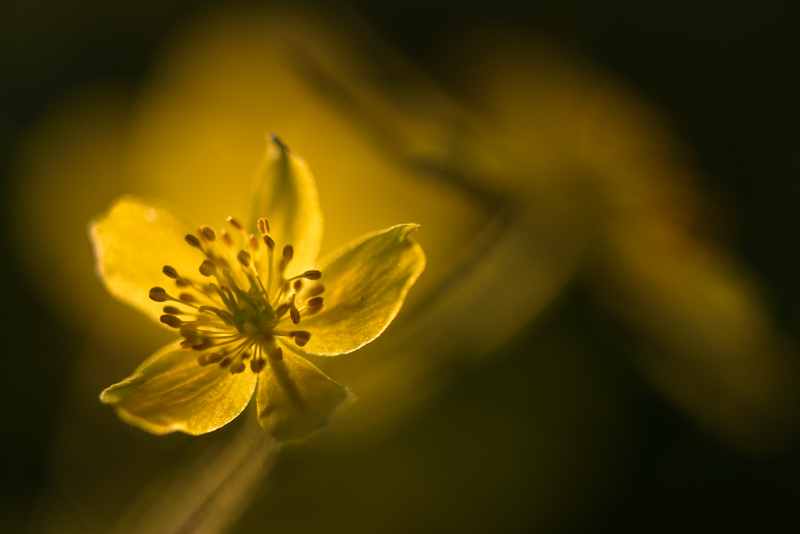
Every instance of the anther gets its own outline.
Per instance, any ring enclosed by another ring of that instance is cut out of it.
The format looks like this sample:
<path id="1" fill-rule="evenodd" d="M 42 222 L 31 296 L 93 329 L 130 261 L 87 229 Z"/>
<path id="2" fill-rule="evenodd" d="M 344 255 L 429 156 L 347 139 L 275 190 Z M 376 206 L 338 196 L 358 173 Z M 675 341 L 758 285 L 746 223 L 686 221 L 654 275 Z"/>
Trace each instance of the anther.
<path id="1" fill-rule="evenodd" d="M 201 338 L 201 342 L 193 345 L 191 350 L 201 351 L 205 350 L 211 347 L 212 346 L 212 342 L 210 338 Z"/>
<path id="2" fill-rule="evenodd" d="M 322 297 L 314 297 L 308 301 L 307 305 L 310 307 L 322 306 L 323 304 L 324 298 Z"/>
<path id="3" fill-rule="evenodd" d="M 287 303 L 281 303 L 275 310 L 276 316 L 279 318 L 283 316 L 290 307 L 291 306 Z"/>
<path id="4" fill-rule="evenodd" d="M 163 288 L 159 287 L 152 287 L 149 292 L 149 298 L 154 301 L 159 302 L 164 302 L 171 299 Z"/>
<path id="5" fill-rule="evenodd" d="M 214 241 L 216 237 L 216 234 L 212 227 L 205 226 L 200 226 L 199 231 L 206 239 L 210 241 Z"/>
<path id="6" fill-rule="evenodd" d="M 266 361 L 261 358 L 257 358 L 259 359 L 254 359 L 250 361 L 250 367 L 253 373 L 258 373 L 264 368 Z"/>
<path id="7" fill-rule="evenodd" d="M 309 280 L 317 280 L 321 278 L 322 274 L 320 271 L 316 270 L 310 270 L 305 272 L 301 275 L 300 276 Z"/>
<path id="8" fill-rule="evenodd" d="M 195 236 L 191 234 L 187 234 L 185 237 L 186 242 L 193 247 L 197 248 L 202 250 L 202 246 L 200 240 Z"/>
<path id="9" fill-rule="evenodd" d="M 238 374 L 243 372 L 246 368 L 246 366 L 244 362 L 240 361 L 232 365 L 230 369 L 231 374 Z"/>
<path id="10" fill-rule="evenodd" d="M 232 247 L 233 245 L 233 241 L 229 234 L 223 229 L 220 230 L 220 231 L 222 238 L 226 245 Z"/>
<path id="11" fill-rule="evenodd" d="M 288 334 L 295 339 L 294 340 L 297 346 L 302 347 L 306 345 L 310 339 L 311 335 L 309 332 L 303 331 L 292 331 Z"/>
<path id="12" fill-rule="evenodd" d="M 197 338 L 197 328 L 196 324 L 192 323 L 188 323 L 181 326 L 179 331 L 180 335 L 184 337 L 188 340 L 193 340 Z"/>
<path id="13" fill-rule="evenodd" d="M 165 265 L 162 270 L 163 273 L 168 277 L 172 279 L 179 279 L 180 277 L 176 269 L 168 265 Z"/>
<path id="14" fill-rule="evenodd" d="M 296 290 L 294 291 L 298 291 L 301 289 L 302 285 L 302 280 L 298 279 L 293 284 L 293 288 Z"/>
<path id="15" fill-rule="evenodd" d="M 281 347 L 277 347 L 268 354 L 269 358 L 275 361 L 281 361 L 283 358 L 283 353 Z"/>
<path id="16" fill-rule="evenodd" d="M 182 302 L 191 303 L 196 302 L 196 298 L 191 294 L 187 293 L 180 293 L 179 298 Z"/>
<path id="17" fill-rule="evenodd" d="M 166 306 L 162 309 L 165 314 L 176 315 L 183 313 L 181 310 L 176 307 L 172 306 Z"/>
<path id="18" fill-rule="evenodd" d="M 292 245 L 286 245 L 283 250 L 283 256 L 284 260 L 288 263 L 293 257 L 293 249 Z"/>
<path id="19" fill-rule="evenodd" d="M 231 225 L 239 230 L 243 230 L 244 228 L 243 224 L 236 218 L 231 216 L 227 218 L 227 220 Z"/>
<path id="20" fill-rule="evenodd" d="M 212 363 L 208 361 L 208 354 L 201 354 L 197 359 L 198 364 L 203 367 L 204 367 Z"/>
<path id="21" fill-rule="evenodd" d="M 270 236 L 266 235 L 267 236 L 263 236 L 263 240 L 266 246 L 270 249 L 274 249 L 275 245 L 274 241 Z"/>
<path id="22" fill-rule="evenodd" d="M 257 238 L 252 234 L 248 235 L 249 245 L 251 252 L 255 254 L 259 249 L 259 243 Z"/>
<path id="23" fill-rule="evenodd" d="M 199 268 L 199 272 L 204 276 L 208 277 L 213 275 L 216 271 L 216 264 L 209 259 L 204 260 Z"/>
<path id="24" fill-rule="evenodd" d="M 237 255 L 237 259 L 242 266 L 246 267 L 250 267 L 252 260 L 251 255 L 247 252 L 241 249 Z"/>
<path id="25" fill-rule="evenodd" d="M 177 329 L 181 327 L 183 323 L 180 319 L 173 315 L 163 315 L 159 318 L 161 322 L 173 328 Z"/>
<path id="26" fill-rule="evenodd" d="M 220 361 L 219 364 L 221 368 L 225 368 L 229 366 L 233 362 L 233 358 L 229 357 L 226 357 Z"/>
<path id="27" fill-rule="evenodd" d="M 206 356 L 209 364 L 212 364 L 220 362 L 223 358 L 223 355 L 219 353 L 208 353 Z"/>
<path id="28" fill-rule="evenodd" d="M 269 221 L 265 218 L 260 218 L 257 222 L 258 229 L 262 236 L 266 236 L 270 231 L 270 226 Z"/>
<path id="29" fill-rule="evenodd" d="M 290 316 L 291 320 L 294 324 L 298 324 L 300 320 L 300 313 L 296 305 L 296 295 L 293 294 L 289 303 L 290 305 Z"/>
<path id="30" fill-rule="evenodd" d="M 309 290 L 308 295 L 309 297 L 313 297 L 322 294 L 325 290 L 325 286 L 321 284 Z"/>

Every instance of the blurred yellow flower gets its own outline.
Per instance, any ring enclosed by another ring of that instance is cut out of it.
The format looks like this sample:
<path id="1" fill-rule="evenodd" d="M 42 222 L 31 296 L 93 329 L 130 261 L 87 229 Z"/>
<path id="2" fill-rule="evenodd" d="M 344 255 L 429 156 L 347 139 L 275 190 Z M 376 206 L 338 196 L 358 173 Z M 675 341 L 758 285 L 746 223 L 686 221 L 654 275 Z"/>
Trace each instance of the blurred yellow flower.
<path id="1" fill-rule="evenodd" d="M 112 295 L 181 333 L 182 339 L 165 346 L 150 357 L 130 377 L 102 392 L 100 401 L 114 405 L 121 419 L 156 435 L 179 431 L 194 435 L 210 432 L 230 422 L 247 406 L 255 390 L 260 425 L 277 441 L 302 439 L 328 421 L 333 413 L 354 397 L 347 388 L 332 380 L 301 355 L 333 356 L 354 351 L 378 337 L 399 312 L 408 291 L 426 266 L 422 248 L 407 238 L 417 225 L 399 225 L 362 237 L 315 265 L 321 244 L 323 223 L 315 181 L 305 162 L 272 135 L 264 165 L 256 178 L 251 218 L 246 225 L 234 217 L 228 218 L 232 232 L 193 225 L 164 203 L 127 195 L 89 225 L 98 275 Z M 171 280 L 174 290 L 153 286 L 153 273 L 160 272 Z"/>

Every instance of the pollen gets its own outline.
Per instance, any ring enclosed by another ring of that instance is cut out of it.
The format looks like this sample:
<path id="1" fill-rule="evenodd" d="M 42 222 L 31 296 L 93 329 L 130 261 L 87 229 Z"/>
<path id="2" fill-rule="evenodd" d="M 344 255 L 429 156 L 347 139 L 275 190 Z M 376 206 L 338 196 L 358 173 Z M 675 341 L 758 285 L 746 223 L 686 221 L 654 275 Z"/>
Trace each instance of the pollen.
<path id="1" fill-rule="evenodd" d="M 202 252 L 205 257 L 193 273 L 181 273 L 167 264 L 161 270 L 176 290 L 154 287 L 149 292 L 150 299 L 157 302 L 169 302 L 159 320 L 167 326 L 177 330 L 184 339 L 180 342 L 181 349 L 200 352 L 196 365 L 211 369 L 215 366 L 235 376 L 248 370 L 256 375 L 273 362 L 283 360 L 282 349 L 277 345 L 276 338 L 285 339 L 302 348 L 310 341 L 311 333 L 302 329 L 304 318 L 322 309 L 325 287 L 317 282 L 323 276 L 319 270 L 309 270 L 290 278 L 286 278 L 286 270 L 294 255 L 294 247 L 288 243 L 281 244 L 280 255 L 272 254 L 277 244 L 270 235 L 271 227 L 267 218 L 257 219 L 257 234 L 248 233 L 239 218 L 229 217 L 227 221 L 235 231 L 215 230 L 208 226 L 198 226 L 196 234 L 185 235 L 185 244 Z"/>

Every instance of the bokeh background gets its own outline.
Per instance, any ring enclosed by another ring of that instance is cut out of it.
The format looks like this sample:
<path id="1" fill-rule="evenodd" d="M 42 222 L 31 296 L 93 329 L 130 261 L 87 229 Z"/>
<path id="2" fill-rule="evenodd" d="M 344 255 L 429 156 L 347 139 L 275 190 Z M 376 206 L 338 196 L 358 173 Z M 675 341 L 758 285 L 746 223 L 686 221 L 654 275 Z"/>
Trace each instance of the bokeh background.
<path id="1" fill-rule="evenodd" d="M 0 10 L 0 165 L 2 176 L 3 353 L 0 529 L 4 532 L 305 532 L 324 529 L 330 532 L 790 532 L 800 527 L 800 450 L 798 446 L 798 253 L 800 41 L 797 2 L 580 2 L 407 2 L 355 0 L 345 3 L 119 2 L 4 2 Z M 367 231 L 402 222 L 416 221 L 430 263 L 397 323 L 377 342 L 349 357 L 314 363 L 359 394 L 360 402 L 335 427 L 308 443 L 265 458 L 251 440 L 246 416 L 208 437 L 151 436 L 126 426 L 96 400 L 99 391 L 122 378 L 171 336 L 108 297 L 94 277 L 85 225 L 124 192 L 166 198 L 203 223 L 219 226 L 226 215 L 244 213 L 249 182 L 270 129 L 307 159 L 317 178 L 326 222 L 325 252 Z"/>

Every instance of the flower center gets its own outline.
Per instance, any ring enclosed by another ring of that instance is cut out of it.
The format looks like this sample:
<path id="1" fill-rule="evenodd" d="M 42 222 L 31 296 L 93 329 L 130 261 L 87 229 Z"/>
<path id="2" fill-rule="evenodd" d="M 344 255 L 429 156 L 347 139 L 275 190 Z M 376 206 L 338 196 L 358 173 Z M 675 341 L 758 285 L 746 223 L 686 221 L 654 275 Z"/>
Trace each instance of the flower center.
<path id="1" fill-rule="evenodd" d="M 282 351 L 275 338 L 291 339 L 297 346 L 303 347 L 310 339 L 310 332 L 294 329 L 304 317 L 317 313 L 323 305 L 324 286 L 317 282 L 321 277 L 321 271 L 311 270 L 287 279 L 286 270 L 293 257 L 293 248 L 289 243 L 284 247 L 280 258 L 275 258 L 275 243 L 270 234 L 270 223 L 264 218 L 258 220 L 259 237 L 247 233 L 239 219 L 229 216 L 228 221 L 235 231 L 229 233 L 223 229 L 218 233 L 208 226 L 200 226 L 195 234 L 185 236 L 186 244 L 203 252 L 205 258 L 199 266 L 200 278 L 185 276 L 169 265 L 164 266 L 163 273 L 175 282 L 177 298 L 161 287 L 151 288 L 149 295 L 153 301 L 175 303 L 164 306 L 161 322 L 178 330 L 183 338 L 181 349 L 201 351 L 197 364 L 202 366 L 215 365 L 229 369 L 232 374 L 242 373 L 249 366 L 252 372 L 258 373 L 266 366 L 266 357 L 277 361 L 282 359 Z"/>

